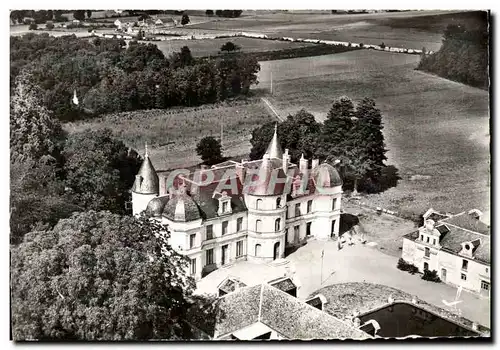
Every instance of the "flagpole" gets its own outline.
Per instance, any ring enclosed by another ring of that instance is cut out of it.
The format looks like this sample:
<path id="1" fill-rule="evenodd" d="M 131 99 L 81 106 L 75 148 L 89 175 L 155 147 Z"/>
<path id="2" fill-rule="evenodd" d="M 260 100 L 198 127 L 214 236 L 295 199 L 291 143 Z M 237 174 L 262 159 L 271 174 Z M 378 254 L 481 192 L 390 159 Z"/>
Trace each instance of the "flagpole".
<path id="1" fill-rule="evenodd" d="M 320 287 L 323 283 L 323 279 L 322 277 L 323 275 L 323 264 L 324 250 L 322 251 L 321 260 L 321 282 Z"/>

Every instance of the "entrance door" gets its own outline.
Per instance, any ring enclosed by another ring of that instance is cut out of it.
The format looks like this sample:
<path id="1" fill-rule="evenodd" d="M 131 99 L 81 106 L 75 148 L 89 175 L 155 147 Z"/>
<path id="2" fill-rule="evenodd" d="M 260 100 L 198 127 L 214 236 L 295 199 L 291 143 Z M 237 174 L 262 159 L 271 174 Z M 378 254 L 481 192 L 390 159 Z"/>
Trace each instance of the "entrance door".
<path id="1" fill-rule="evenodd" d="M 489 297 L 490 295 L 490 283 L 486 281 L 481 281 L 481 287 L 480 291 L 481 295 Z"/>
<path id="2" fill-rule="evenodd" d="M 225 265 L 227 261 L 228 255 L 228 245 L 224 245 L 223 247 L 222 245 L 222 250 L 221 265 Z"/>
<path id="3" fill-rule="evenodd" d="M 296 226 L 294 226 L 294 243 L 299 243 L 300 239 L 300 226 L 298 225 Z"/>
<path id="4" fill-rule="evenodd" d="M 308 236 L 308 238 L 311 234 L 311 222 L 308 222 L 306 225 L 306 236 Z"/>
<path id="5" fill-rule="evenodd" d="M 279 258 L 280 254 L 279 255 L 280 246 L 280 242 L 276 242 L 274 245 L 274 251 L 273 260 L 275 260 Z"/>
<path id="6" fill-rule="evenodd" d="M 335 236 L 335 226 L 336 220 L 332 220 L 331 225 L 331 238 L 334 238 Z"/>
<path id="7" fill-rule="evenodd" d="M 446 269 L 442 268 L 441 271 L 441 280 L 445 283 L 446 283 L 447 271 Z"/>

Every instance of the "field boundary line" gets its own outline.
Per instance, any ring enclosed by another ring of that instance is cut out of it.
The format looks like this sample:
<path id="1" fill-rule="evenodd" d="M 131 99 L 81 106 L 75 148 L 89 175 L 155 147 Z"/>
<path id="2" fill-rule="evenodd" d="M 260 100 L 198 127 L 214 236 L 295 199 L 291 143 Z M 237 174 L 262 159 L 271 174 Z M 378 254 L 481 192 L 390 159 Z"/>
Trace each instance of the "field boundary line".
<path id="1" fill-rule="evenodd" d="M 262 97 L 261 99 L 268 107 L 279 121 L 282 122 L 284 121 L 284 118 L 281 117 L 276 110 L 272 105 L 267 98 Z"/>

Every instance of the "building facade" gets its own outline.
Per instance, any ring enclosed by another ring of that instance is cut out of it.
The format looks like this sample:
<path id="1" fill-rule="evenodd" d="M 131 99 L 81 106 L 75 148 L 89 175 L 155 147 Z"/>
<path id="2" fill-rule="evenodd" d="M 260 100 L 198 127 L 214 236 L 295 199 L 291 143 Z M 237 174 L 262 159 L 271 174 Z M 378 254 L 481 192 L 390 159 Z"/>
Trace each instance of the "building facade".
<path id="1" fill-rule="evenodd" d="M 145 212 L 169 227 L 171 247 L 190 258 L 190 274 L 199 280 L 206 271 L 242 260 L 258 262 L 267 262 L 284 257 L 285 246 L 300 244 L 310 238 L 327 240 L 338 235 L 342 192 L 342 182 L 337 171 L 332 165 L 314 160 L 310 163 L 302 157 L 298 165 L 291 163 L 287 150 L 282 153 L 276 131 L 262 159 L 251 161 L 227 161 L 208 168 L 197 169 L 193 172 L 179 169 L 166 175 L 157 173 L 146 152 L 145 158 L 132 189 L 132 207 L 134 215 Z"/>
<path id="2" fill-rule="evenodd" d="M 481 214 L 477 209 L 455 215 L 444 215 L 432 212 L 432 217 L 438 220 L 437 222 L 430 218 L 430 215 L 424 215 L 425 224 L 416 231 L 404 236 L 402 256 L 404 260 L 417 266 L 420 272 L 436 270 L 443 283 L 458 286 L 482 295 L 489 297 L 491 286 L 490 263 L 490 245 L 489 226 L 481 222 L 480 218 Z"/>

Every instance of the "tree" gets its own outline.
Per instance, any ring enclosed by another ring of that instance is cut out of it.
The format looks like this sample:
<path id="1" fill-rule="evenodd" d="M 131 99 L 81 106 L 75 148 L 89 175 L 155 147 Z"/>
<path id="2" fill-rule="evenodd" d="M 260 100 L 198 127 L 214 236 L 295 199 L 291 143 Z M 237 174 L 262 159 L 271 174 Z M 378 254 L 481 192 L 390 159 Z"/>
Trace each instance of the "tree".
<path id="1" fill-rule="evenodd" d="M 84 21 L 85 19 L 85 10 L 75 10 L 73 13 L 74 20 L 75 19 L 80 21 Z"/>
<path id="2" fill-rule="evenodd" d="M 66 176 L 65 182 L 71 193 L 75 203 L 87 209 L 100 210 L 108 210 L 118 213 L 125 213 L 125 204 L 129 199 L 129 191 L 132 186 L 141 163 L 140 157 L 136 153 L 131 151 L 120 141 L 114 138 L 110 129 L 91 130 L 70 134 L 64 148 L 64 154 L 65 160 L 64 169 Z"/>
<path id="3" fill-rule="evenodd" d="M 10 164 L 10 244 L 18 244 L 22 241 L 25 234 L 32 230 L 50 229 L 61 219 L 69 217 L 75 211 L 80 211 L 83 209 L 77 205 L 72 204 L 71 199 L 66 194 L 64 190 L 64 183 L 60 178 L 60 170 L 53 161 L 46 159 L 41 159 L 37 161 L 30 159 L 20 161 L 16 161 Z"/>
<path id="4" fill-rule="evenodd" d="M 52 230 L 34 231 L 26 235 L 23 243 L 11 250 L 11 283 L 12 329 L 14 340 L 106 340 L 190 339 L 193 335 L 186 321 L 187 310 L 194 304 L 192 293 L 195 285 L 191 277 L 186 276 L 188 260 L 174 251 L 167 241 L 169 234 L 165 227 L 144 217 L 138 218 L 102 212 L 90 211 L 74 215 L 70 218 L 61 220 Z"/>
<path id="5" fill-rule="evenodd" d="M 54 23 L 51 21 L 47 21 L 46 24 L 46 29 L 50 30 L 54 29 Z"/>
<path id="6" fill-rule="evenodd" d="M 187 16 L 187 14 L 183 14 L 181 20 L 181 25 L 183 25 L 183 26 L 191 22 L 190 21 L 188 14 Z"/>
<path id="7" fill-rule="evenodd" d="M 209 16 L 213 16 L 214 15 L 214 11 L 212 10 L 206 10 L 206 15 Z"/>
<path id="8" fill-rule="evenodd" d="M 36 30 L 38 29 L 38 25 L 35 23 L 31 23 L 29 26 L 29 30 Z"/>
<path id="9" fill-rule="evenodd" d="M 204 164 L 209 165 L 213 165 L 219 163 L 223 160 L 222 151 L 222 147 L 220 141 L 211 136 L 208 136 L 201 139 L 198 143 L 196 149 L 197 154 L 200 156 Z"/>
<path id="10" fill-rule="evenodd" d="M 88 19 L 90 19 L 92 15 L 92 11 L 91 10 L 87 10 L 86 13 Z"/>
<path id="11" fill-rule="evenodd" d="M 236 45 L 235 44 L 231 42 L 226 42 L 228 43 L 223 44 L 220 49 L 221 53 L 222 51 L 231 52 L 238 51 L 240 50 L 240 46 Z"/>
<path id="12" fill-rule="evenodd" d="M 37 161 L 44 156 L 52 157 L 56 161 L 60 161 L 60 154 L 64 141 L 65 136 L 60 123 L 52 118 L 51 114 L 46 108 L 41 105 L 39 89 L 31 84 L 31 75 L 23 73 L 16 78 L 16 85 L 11 99 L 10 108 L 10 149 L 11 161 L 31 159 Z"/>
<path id="13" fill-rule="evenodd" d="M 292 162 L 298 162 L 303 154 L 306 159 L 313 159 L 316 155 L 317 142 L 316 141 L 320 134 L 321 126 L 315 119 L 313 115 L 304 110 L 302 110 L 293 115 L 289 115 L 285 121 L 279 124 L 277 129 L 278 137 L 280 141 L 282 149 L 288 149 Z M 275 126 L 275 122 L 271 122 L 253 130 L 251 141 L 252 147 L 250 155 L 250 160 L 261 159 L 268 147 L 273 135 Z"/>

